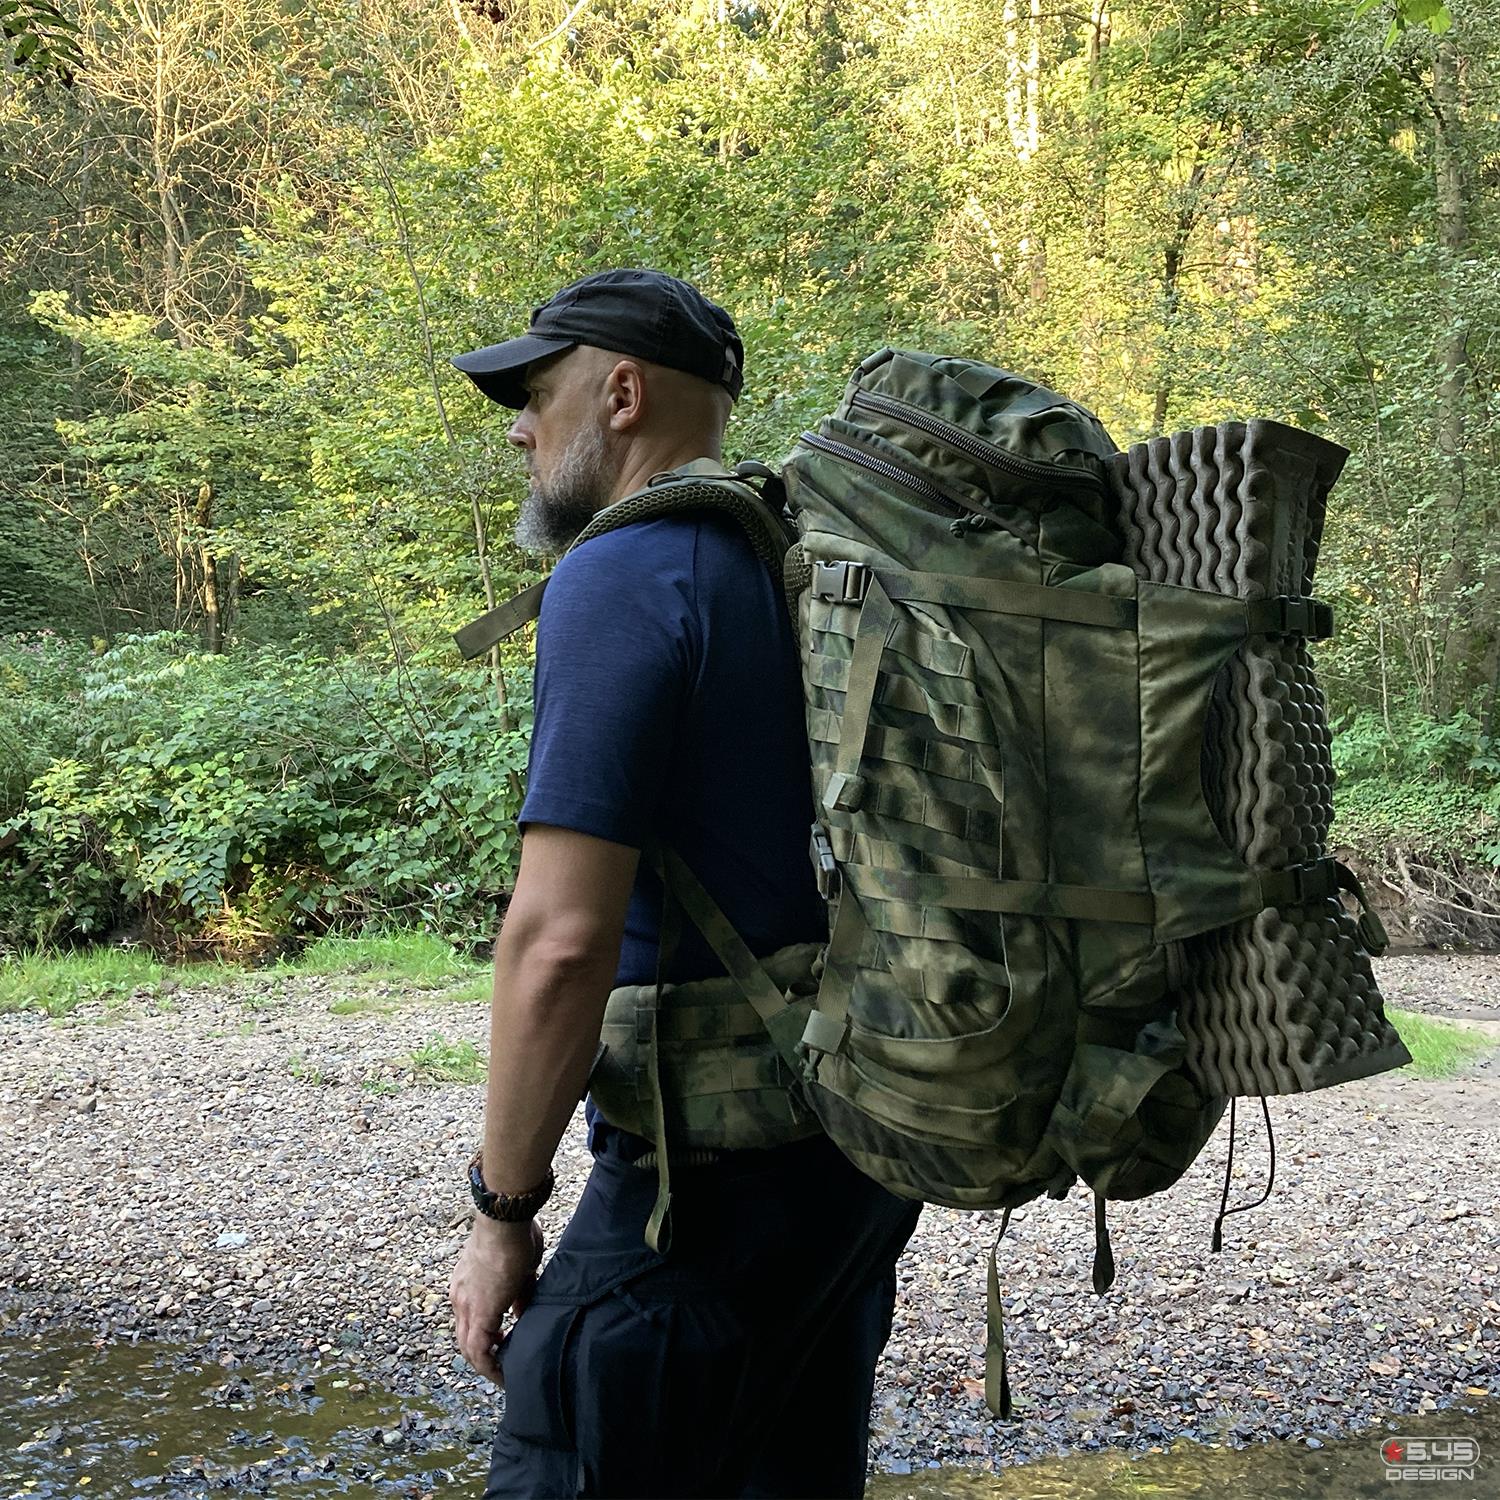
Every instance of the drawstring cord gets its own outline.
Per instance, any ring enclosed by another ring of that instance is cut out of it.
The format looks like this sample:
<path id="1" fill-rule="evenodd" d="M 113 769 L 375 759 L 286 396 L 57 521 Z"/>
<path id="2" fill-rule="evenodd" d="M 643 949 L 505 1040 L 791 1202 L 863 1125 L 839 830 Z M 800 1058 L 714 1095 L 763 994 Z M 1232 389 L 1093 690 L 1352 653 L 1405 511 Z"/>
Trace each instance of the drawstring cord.
<path id="1" fill-rule="evenodd" d="M 1274 1135 L 1266 1096 L 1260 1096 L 1266 1126 L 1270 1156 L 1269 1172 L 1266 1186 L 1259 1199 L 1227 1208 L 1232 1172 L 1236 1123 L 1236 1098 L 1230 1097 L 1230 1138 L 1219 1211 L 1214 1224 L 1211 1245 L 1212 1253 L 1222 1252 L 1222 1228 L 1224 1219 L 1230 1214 L 1258 1207 L 1268 1199 L 1274 1184 L 1276 1159 Z"/>

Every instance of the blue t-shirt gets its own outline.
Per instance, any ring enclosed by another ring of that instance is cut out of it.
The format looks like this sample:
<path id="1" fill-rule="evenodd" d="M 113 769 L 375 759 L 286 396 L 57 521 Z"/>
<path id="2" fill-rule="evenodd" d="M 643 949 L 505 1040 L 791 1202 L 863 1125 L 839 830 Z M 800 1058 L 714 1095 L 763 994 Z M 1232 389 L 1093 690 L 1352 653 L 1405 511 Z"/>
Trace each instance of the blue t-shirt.
<path id="1" fill-rule="evenodd" d="M 561 559 L 545 592 L 538 628 L 534 724 L 521 826 L 543 822 L 640 849 L 652 836 L 681 854 L 755 954 L 765 955 L 789 944 L 825 940 L 828 926 L 807 853 L 813 813 L 796 640 L 780 588 L 732 518 L 704 511 L 633 524 L 590 540 Z M 655 979 L 661 887 L 643 861 L 628 907 L 616 984 L 643 984 Z M 723 974 L 723 966 L 687 920 L 668 977 L 677 982 Z M 588 1101 L 589 1147 L 598 1152 L 615 1135 L 622 1154 L 635 1155 L 650 1144 L 609 1126 Z"/>

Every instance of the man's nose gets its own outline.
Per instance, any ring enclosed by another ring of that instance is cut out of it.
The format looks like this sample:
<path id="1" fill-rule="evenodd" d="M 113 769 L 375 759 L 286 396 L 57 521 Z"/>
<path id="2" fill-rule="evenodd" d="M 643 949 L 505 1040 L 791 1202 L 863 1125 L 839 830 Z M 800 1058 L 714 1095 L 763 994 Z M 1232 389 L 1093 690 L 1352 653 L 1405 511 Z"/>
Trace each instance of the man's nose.
<path id="1" fill-rule="evenodd" d="M 507 434 L 507 440 L 518 448 L 529 449 L 534 445 L 534 439 L 527 415 L 524 410 L 513 423 Z"/>

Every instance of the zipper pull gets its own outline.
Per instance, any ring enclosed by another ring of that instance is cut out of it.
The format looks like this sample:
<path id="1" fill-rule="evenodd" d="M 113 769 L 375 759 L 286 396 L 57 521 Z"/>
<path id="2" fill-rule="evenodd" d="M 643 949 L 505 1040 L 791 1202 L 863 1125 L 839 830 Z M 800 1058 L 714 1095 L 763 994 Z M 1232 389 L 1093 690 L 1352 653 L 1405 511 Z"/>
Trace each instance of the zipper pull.
<path id="1" fill-rule="evenodd" d="M 979 532 L 992 528 L 995 523 L 990 518 L 982 516 L 964 515 L 951 522 L 949 526 L 950 532 L 956 537 L 962 539 L 972 532 Z"/>

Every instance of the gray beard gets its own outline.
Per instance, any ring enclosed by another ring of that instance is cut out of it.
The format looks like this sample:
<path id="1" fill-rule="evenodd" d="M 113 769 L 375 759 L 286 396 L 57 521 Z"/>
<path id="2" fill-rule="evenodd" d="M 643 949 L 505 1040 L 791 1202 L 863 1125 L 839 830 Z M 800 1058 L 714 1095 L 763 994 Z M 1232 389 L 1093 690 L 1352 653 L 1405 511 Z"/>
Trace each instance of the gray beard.
<path id="1" fill-rule="evenodd" d="M 581 428 L 564 451 L 551 478 L 544 484 L 534 480 L 521 506 L 513 538 L 518 548 L 529 554 L 558 556 L 565 552 L 596 513 L 608 503 L 616 476 L 609 470 L 606 438 L 600 428 L 590 422 Z"/>

